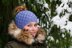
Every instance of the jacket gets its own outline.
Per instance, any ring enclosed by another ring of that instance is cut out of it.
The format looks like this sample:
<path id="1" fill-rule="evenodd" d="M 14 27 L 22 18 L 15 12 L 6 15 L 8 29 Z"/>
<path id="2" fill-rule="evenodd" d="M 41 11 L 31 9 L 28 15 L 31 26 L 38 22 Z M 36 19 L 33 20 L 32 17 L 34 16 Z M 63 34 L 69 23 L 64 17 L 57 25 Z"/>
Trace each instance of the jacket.
<path id="1" fill-rule="evenodd" d="M 8 33 L 15 39 L 11 41 L 10 41 L 6 44 L 4 48 L 46 48 L 46 44 L 44 42 L 46 35 L 46 34 L 43 28 L 39 28 L 38 32 L 35 38 L 32 38 L 28 32 L 25 32 L 18 28 L 16 26 L 14 22 L 11 22 L 9 25 L 8 30 L 9 32 Z"/>
<path id="2" fill-rule="evenodd" d="M 47 47 L 45 43 L 41 44 L 37 43 L 36 45 L 35 43 L 31 45 L 29 45 L 16 41 L 11 41 L 7 43 L 4 48 L 47 48 Z"/>

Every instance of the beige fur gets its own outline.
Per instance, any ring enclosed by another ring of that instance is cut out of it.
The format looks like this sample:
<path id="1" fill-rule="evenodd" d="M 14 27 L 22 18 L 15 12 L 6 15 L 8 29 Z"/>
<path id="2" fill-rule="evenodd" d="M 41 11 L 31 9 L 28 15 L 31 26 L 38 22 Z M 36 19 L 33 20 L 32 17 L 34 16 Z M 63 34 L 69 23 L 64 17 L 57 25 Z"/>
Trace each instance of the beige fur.
<path id="1" fill-rule="evenodd" d="M 27 31 L 26 33 L 25 31 L 18 28 L 17 27 L 14 22 L 13 20 L 9 25 L 8 30 L 10 32 L 7 32 L 19 41 L 23 42 L 29 45 L 31 45 L 34 41 L 35 43 L 35 40 L 40 43 L 43 43 L 43 40 L 45 40 L 46 33 L 45 32 L 42 28 L 39 28 L 39 31 L 37 33 L 37 37 L 34 39 L 31 34 L 30 35 Z"/>
<path id="2" fill-rule="evenodd" d="M 13 20 L 9 25 L 8 29 L 8 33 L 14 37 L 15 37 L 19 36 L 17 35 L 21 33 L 21 29 L 17 28 Z"/>
<path id="3" fill-rule="evenodd" d="M 37 37 L 38 38 L 34 39 L 40 43 L 43 43 L 44 39 L 45 41 L 46 34 L 45 30 L 43 28 L 39 28 L 38 32 L 37 33 Z"/>

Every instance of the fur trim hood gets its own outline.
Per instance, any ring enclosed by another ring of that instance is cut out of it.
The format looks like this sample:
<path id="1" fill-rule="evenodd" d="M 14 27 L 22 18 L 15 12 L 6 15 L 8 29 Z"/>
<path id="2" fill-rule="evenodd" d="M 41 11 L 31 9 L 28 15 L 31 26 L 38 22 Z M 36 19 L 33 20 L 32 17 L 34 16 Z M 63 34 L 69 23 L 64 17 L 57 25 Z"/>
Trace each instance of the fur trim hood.
<path id="1" fill-rule="evenodd" d="M 35 38 L 32 37 L 29 33 L 25 32 L 21 29 L 17 28 L 17 27 L 14 22 L 13 20 L 9 25 L 8 29 L 8 33 L 13 37 L 19 41 L 23 42 L 29 45 L 30 45 L 35 42 L 43 43 L 43 40 L 44 42 L 46 35 L 46 31 L 45 33 L 44 29 L 40 28 Z"/>

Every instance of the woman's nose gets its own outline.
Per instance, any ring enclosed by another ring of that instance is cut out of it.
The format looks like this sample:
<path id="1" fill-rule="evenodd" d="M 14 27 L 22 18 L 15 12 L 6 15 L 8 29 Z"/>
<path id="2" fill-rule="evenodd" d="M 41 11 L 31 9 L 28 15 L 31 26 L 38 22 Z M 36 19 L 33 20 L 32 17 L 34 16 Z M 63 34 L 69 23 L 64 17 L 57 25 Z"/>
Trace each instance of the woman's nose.
<path id="1" fill-rule="evenodd" d="M 35 28 L 33 25 L 32 30 L 36 30 L 36 26 Z"/>
<path id="2" fill-rule="evenodd" d="M 31 27 L 32 31 L 38 30 L 37 29 L 37 27 L 33 26 L 32 25 L 32 29 Z"/>

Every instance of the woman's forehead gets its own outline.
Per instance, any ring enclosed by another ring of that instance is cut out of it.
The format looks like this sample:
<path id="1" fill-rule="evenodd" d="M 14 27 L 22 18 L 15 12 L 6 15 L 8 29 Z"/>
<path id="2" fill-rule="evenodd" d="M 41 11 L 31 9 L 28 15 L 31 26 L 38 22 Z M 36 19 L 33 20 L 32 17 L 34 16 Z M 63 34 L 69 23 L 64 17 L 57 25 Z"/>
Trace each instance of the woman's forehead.
<path id="1" fill-rule="evenodd" d="M 31 24 L 39 24 L 36 22 L 32 22 L 28 23 L 28 25 Z"/>

